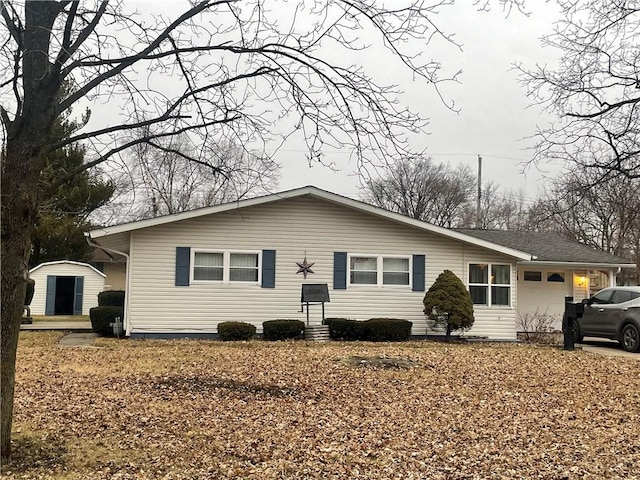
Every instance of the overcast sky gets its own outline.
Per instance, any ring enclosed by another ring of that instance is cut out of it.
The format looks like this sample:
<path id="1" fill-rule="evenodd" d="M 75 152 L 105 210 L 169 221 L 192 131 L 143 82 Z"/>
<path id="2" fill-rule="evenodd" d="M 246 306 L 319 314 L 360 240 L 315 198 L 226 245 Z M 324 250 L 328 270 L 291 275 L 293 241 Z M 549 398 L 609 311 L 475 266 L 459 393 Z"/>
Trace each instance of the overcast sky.
<path id="1" fill-rule="evenodd" d="M 517 75 L 511 66 L 516 61 L 531 66 L 555 62 L 557 52 L 541 46 L 540 38 L 552 31 L 553 22 L 557 17 L 556 7 L 546 2 L 533 3 L 528 18 L 514 11 L 508 18 L 499 7 L 488 13 L 478 13 L 468 1 L 444 8 L 441 21 L 463 46 L 463 52 L 442 43 L 431 44 L 426 55 L 442 61 L 445 72 L 463 69 L 459 84 L 450 84 L 444 91 L 448 98 L 453 99 L 460 110 L 458 114 L 448 110 L 434 94 L 410 79 L 399 78 L 398 82 L 406 94 L 403 99 L 409 102 L 412 109 L 429 118 L 428 135 L 414 141 L 438 162 L 463 163 L 477 170 L 477 154 L 483 157 L 483 181 L 495 181 L 504 188 L 525 188 L 528 197 L 533 199 L 543 183 L 543 173 L 531 167 L 523 174 L 523 163 L 532 156 L 527 147 L 532 141 L 524 139 L 534 133 L 537 125 L 547 124 L 549 120 L 538 107 L 527 107 L 530 103 L 525 90 L 517 81 Z M 358 179 L 353 173 L 354 165 L 347 164 L 348 151 L 327 153 L 327 158 L 336 162 L 342 169 L 336 173 L 319 166 L 309 168 L 303 160 L 305 151 L 294 147 L 284 147 L 276 159 L 283 165 L 280 189 L 287 189 L 310 184 L 352 197 L 358 197 Z M 555 175 L 553 168 L 547 175 Z"/>

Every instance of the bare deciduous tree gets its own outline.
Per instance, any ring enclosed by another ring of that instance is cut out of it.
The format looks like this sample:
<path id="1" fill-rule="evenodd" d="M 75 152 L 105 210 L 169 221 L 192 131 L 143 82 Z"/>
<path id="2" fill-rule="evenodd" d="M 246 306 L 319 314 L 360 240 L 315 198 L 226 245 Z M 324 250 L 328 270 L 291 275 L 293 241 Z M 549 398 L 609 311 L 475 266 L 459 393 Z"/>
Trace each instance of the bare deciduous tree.
<path id="1" fill-rule="evenodd" d="M 58 179 L 62 182 L 83 170 L 99 165 L 139 143 L 154 143 L 177 134 L 188 134 L 197 144 L 227 140 L 239 145 L 262 145 L 268 154 L 271 140 L 281 141 L 290 134 L 300 135 L 307 144 L 309 160 L 321 160 L 323 146 L 351 147 L 360 164 L 403 157 L 408 153 L 404 133 L 419 131 L 424 124 L 418 116 L 396 104 L 396 89 L 376 83 L 361 64 L 364 59 L 363 50 L 374 44 L 382 48 L 374 68 L 384 56 L 387 68 L 401 68 L 437 89 L 442 77 L 439 64 L 420 55 L 434 36 L 452 41 L 436 24 L 438 10 L 449 2 L 418 0 L 403 0 L 386 7 L 383 3 L 348 0 L 265 3 L 259 0 L 204 0 L 177 7 L 172 3 L 156 3 L 153 17 L 129 11 L 124 1 L 0 1 L 0 13 L 4 27 L 0 31 L 0 118 L 3 130 L 2 181 L 1 446 L 2 457 L 10 453 L 16 349 L 25 288 L 31 232 L 38 206 L 36 191 L 47 153 L 82 141 L 86 154 L 86 163 Z M 92 117 L 82 130 L 60 141 L 50 135 L 55 122 L 67 109 L 91 104 Z M 213 168 L 204 152 L 196 150 L 190 160 Z M 131 138 L 132 131 L 151 126 L 149 135 Z M 496 0 L 499 5 L 521 5 L 521 0 Z M 66 95 L 60 95 L 64 84 L 71 87 Z M 486 2 L 475 2 L 482 9 Z"/>
<path id="2" fill-rule="evenodd" d="M 602 172 L 589 170 L 581 173 L 565 176 L 555 181 L 540 200 L 531 209 L 538 229 L 557 231 L 572 239 L 601 250 L 635 261 L 638 267 L 635 272 L 625 272 L 633 277 L 621 280 L 640 284 L 640 180 L 618 176 L 602 182 Z"/>
<path id="3" fill-rule="evenodd" d="M 370 179 L 365 182 L 364 200 L 379 207 L 440 226 L 449 227 L 457 224 L 472 196 L 475 189 L 476 178 L 467 167 L 452 168 L 445 164 L 437 164 L 430 158 L 419 158 L 415 159 L 403 159 L 388 167 L 384 175 L 378 179 Z"/>
<path id="4" fill-rule="evenodd" d="M 532 226 L 529 217 L 529 206 L 523 189 L 502 191 L 499 185 L 492 181 L 484 183 L 482 191 L 479 216 L 477 212 L 477 203 L 473 202 L 467 205 L 463 216 L 457 225 L 468 228 L 523 231 L 530 230 Z"/>
<path id="5" fill-rule="evenodd" d="M 115 197 L 93 216 L 103 224 L 120 223 L 180 212 L 269 193 L 277 186 L 279 167 L 271 158 L 257 156 L 243 148 L 229 143 L 200 146 L 207 152 L 208 165 L 193 162 L 188 159 L 194 147 L 182 135 L 147 144 L 135 145 L 125 156 L 119 168 L 109 173 L 117 187 Z"/>
<path id="6" fill-rule="evenodd" d="M 558 0 L 562 18 L 556 23 L 555 33 L 543 39 L 543 45 L 557 48 L 563 54 L 557 67 L 540 66 L 530 70 L 520 65 L 522 80 L 532 97 L 559 117 L 556 123 L 538 132 L 534 160 L 542 162 L 549 160 L 560 161 L 575 167 L 593 169 L 606 178 L 612 175 L 621 174 L 633 178 L 640 178 L 640 74 L 638 58 L 638 43 L 640 39 L 640 7 L 636 2 L 587 0 L 577 1 Z"/>

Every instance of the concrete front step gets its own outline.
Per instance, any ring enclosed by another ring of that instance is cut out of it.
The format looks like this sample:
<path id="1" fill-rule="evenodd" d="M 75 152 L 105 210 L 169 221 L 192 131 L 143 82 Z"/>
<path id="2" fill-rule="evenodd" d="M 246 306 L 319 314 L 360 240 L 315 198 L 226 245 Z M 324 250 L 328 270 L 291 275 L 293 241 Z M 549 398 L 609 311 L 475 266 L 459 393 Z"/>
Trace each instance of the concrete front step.
<path id="1" fill-rule="evenodd" d="M 313 325 L 311 326 L 306 326 L 305 329 L 304 336 L 305 340 L 313 341 L 318 342 L 325 342 L 330 340 L 330 334 L 328 325 Z"/>

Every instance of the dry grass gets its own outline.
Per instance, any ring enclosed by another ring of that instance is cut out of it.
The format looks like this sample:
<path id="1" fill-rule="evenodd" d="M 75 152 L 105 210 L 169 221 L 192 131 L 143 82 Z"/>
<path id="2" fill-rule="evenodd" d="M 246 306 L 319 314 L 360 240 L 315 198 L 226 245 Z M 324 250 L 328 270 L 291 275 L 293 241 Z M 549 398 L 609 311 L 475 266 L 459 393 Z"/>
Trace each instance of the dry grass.
<path id="1" fill-rule="evenodd" d="M 319 478 L 369 479 L 544 478 L 640 478 L 640 361 L 630 359 L 601 357 L 579 351 L 567 352 L 556 348 L 514 345 L 411 343 L 396 344 L 268 342 L 230 343 L 186 341 L 134 341 L 100 340 L 98 349 L 58 348 L 52 335 L 23 331 L 19 350 L 14 427 L 15 454 L 13 463 L 3 467 L 3 478 L 98 479 Z"/>

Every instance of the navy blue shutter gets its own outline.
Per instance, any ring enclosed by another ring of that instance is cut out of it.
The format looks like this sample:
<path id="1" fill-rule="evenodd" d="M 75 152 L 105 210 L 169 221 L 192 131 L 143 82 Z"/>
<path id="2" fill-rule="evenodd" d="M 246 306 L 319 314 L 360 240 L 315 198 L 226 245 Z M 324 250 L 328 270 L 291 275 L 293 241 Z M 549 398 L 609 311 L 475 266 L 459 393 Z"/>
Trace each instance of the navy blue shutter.
<path id="1" fill-rule="evenodd" d="M 190 247 L 176 247 L 176 257 L 175 280 L 175 286 L 189 286 L 190 282 Z"/>
<path id="2" fill-rule="evenodd" d="M 262 288 L 275 288 L 276 262 L 276 250 L 262 250 L 262 279 L 261 284 Z"/>
<path id="3" fill-rule="evenodd" d="M 47 278 L 46 292 L 46 296 L 45 315 L 55 315 L 55 308 L 56 286 L 56 281 L 57 277 L 48 275 Z"/>
<path id="4" fill-rule="evenodd" d="M 75 279 L 74 299 L 73 310 L 73 315 L 82 315 L 83 303 L 84 277 L 78 275 Z"/>
<path id="5" fill-rule="evenodd" d="M 412 274 L 412 291 L 425 291 L 425 255 L 413 255 L 412 259 L 413 263 Z"/>
<path id="6" fill-rule="evenodd" d="M 334 290 L 347 288 L 347 252 L 334 252 L 334 274 L 333 276 L 334 282 L 333 286 Z"/>

